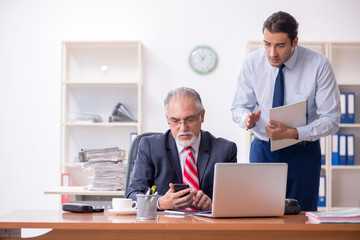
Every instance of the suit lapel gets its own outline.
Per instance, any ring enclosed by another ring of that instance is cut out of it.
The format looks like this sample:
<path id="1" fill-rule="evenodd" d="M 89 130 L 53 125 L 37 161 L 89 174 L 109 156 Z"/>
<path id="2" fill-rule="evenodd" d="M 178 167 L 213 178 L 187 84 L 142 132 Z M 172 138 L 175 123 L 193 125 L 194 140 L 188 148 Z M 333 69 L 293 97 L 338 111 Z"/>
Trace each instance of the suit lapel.
<path id="1" fill-rule="evenodd" d="M 204 174 L 205 174 L 205 170 L 207 166 L 209 159 L 209 148 L 210 150 L 209 141 L 209 136 L 205 133 L 202 131 L 200 132 L 201 136 L 201 140 L 200 144 L 199 149 L 197 164 L 199 180 L 200 187 Z"/>
<path id="2" fill-rule="evenodd" d="M 167 150 L 168 158 L 172 167 L 173 167 L 174 171 L 175 171 L 180 183 L 182 182 L 182 174 L 179 157 L 175 141 L 172 135 L 170 129 L 167 133 L 167 143 L 166 141 L 167 147 L 166 145 Z"/>

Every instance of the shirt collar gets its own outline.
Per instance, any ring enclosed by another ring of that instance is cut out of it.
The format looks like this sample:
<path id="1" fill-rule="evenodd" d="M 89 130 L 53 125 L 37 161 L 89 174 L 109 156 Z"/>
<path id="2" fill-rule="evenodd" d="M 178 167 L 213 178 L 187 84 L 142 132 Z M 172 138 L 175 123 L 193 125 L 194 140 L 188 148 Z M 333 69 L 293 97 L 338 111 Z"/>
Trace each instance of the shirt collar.
<path id="1" fill-rule="evenodd" d="M 290 69 L 290 70 L 293 69 L 294 66 L 298 55 L 298 49 L 299 48 L 295 47 L 294 52 L 290 59 L 284 63 L 286 67 Z"/>

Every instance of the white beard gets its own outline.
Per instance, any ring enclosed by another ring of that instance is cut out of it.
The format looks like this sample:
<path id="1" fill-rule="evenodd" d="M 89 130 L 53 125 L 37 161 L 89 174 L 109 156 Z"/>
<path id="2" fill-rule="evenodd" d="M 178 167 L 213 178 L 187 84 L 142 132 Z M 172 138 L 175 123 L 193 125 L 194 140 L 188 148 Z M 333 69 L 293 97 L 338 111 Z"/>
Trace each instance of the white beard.
<path id="1" fill-rule="evenodd" d="M 179 132 L 176 137 L 176 143 L 181 146 L 183 147 L 187 147 L 192 145 L 197 139 L 197 138 L 192 132 L 188 131 L 189 132 Z M 180 136 L 183 135 L 187 135 L 190 134 L 192 135 L 192 138 L 189 140 L 184 140 L 186 141 L 180 140 Z"/>

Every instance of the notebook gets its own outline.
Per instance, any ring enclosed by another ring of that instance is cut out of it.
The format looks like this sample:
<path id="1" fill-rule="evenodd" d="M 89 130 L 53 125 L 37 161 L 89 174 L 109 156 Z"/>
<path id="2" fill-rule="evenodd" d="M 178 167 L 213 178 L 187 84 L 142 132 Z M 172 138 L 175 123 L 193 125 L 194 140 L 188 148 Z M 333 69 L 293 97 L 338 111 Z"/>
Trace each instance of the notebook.
<path id="1" fill-rule="evenodd" d="M 288 127 L 293 128 L 307 125 L 308 121 L 308 111 L 307 100 L 296 103 L 278 107 L 269 109 L 269 115 L 270 119 L 276 121 L 280 122 Z M 275 151 L 295 144 L 302 140 L 288 139 L 282 139 L 280 140 L 274 140 L 270 141 L 271 151 Z"/>
<path id="2" fill-rule="evenodd" d="M 286 193 L 287 171 L 288 167 L 286 163 L 217 163 L 215 166 L 212 211 L 208 212 L 198 212 L 194 214 L 198 216 L 213 217 L 257 217 L 280 216 L 284 215 Z"/>

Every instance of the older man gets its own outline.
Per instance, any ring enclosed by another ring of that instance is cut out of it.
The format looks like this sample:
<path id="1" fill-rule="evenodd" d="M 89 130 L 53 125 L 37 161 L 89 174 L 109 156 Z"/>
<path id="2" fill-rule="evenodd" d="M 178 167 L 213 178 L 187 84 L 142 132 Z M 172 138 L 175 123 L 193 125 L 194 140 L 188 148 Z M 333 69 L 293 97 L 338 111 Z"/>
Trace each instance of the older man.
<path id="1" fill-rule="evenodd" d="M 192 208 L 196 210 L 210 210 L 212 205 L 211 201 L 213 189 L 214 167 L 215 163 L 220 162 L 236 162 L 237 149 L 236 144 L 222 138 L 215 138 L 211 133 L 201 130 L 201 126 L 204 121 L 205 111 L 199 95 L 195 90 L 188 88 L 178 88 L 169 92 L 164 102 L 166 117 L 170 130 L 161 135 L 145 137 L 140 141 L 138 154 L 130 180 L 128 196 L 135 200 L 138 193 L 143 193 L 146 188 L 156 184 L 159 195 L 158 202 L 158 208 L 163 210 L 168 209 L 173 209 Z M 191 186 L 190 188 L 176 192 L 173 183 L 185 183 Z"/>

